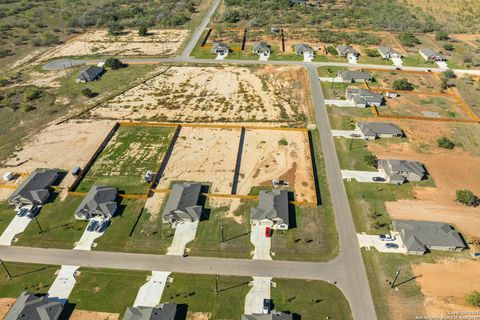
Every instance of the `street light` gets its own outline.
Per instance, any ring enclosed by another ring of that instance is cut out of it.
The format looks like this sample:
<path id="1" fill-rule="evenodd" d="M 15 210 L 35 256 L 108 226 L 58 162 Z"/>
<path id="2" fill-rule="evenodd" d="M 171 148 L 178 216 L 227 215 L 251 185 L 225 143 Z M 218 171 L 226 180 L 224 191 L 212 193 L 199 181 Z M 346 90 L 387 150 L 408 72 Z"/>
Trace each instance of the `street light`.
<path id="1" fill-rule="evenodd" d="M 221 232 L 221 241 L 220 241 L 221 243 L 225 242 L 224 233 L 224 228 L 223 217 L 221 217 L 221 226 L 220 224 Z"/>
<path id="2" fill-rule="evenodd" d="M 396 281 L 400 273 L 401 269 L 402 268 L 399 268 L 396 273 L 393 281 L 390 287 L 390 288 L 394 288 L 395 284 Z"/>

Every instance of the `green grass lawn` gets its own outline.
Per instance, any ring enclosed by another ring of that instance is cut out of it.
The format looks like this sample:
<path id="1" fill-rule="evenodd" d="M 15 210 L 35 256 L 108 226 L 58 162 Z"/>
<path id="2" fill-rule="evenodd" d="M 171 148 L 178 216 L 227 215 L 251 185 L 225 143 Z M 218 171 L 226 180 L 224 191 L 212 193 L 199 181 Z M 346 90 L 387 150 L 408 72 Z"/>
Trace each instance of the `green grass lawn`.
<path id="1" fill-rule="evenodd" d="M 438 66 L 434 63 L 430 62 L 426 62 L 423 57 L 419 56 L 421 55 L 417 53 L 413 54 L 411 54 L 402 58 L 403 64 L 405 66 L 421 67 L 434 68 L 438 68 Z"/>
<path id="2" fill-rule="evenodd" d="M 156 172 L 167 149 L 173 134 L 174 128 L 166 127 L 123 127 L 121 126 L 105 149 L 82 181 L 77 191 L 88 191 L 93 184 L 102 184 L 116 187 L 121 191 L 128 193 L 144 193 L 148 189 L 149 184 L 143 181 L 143 176 L 147 170 Z"/>
<path id="3" fill-rule="evenodd" d="M 5 262 L 6 267 L 12 276 L 12 279 L 9 278 L 4 268 L 0 265 L 0 297 L 5 298 L 15 298 L 19 296 L 21 292 L 26 291 L 43 294 L 46 293 L 53 282 L 55 278 L 55 272 L 60 268 L 59 266 L 43 265 L 28 264 L 13 262 Z"/>
<path id="4" fill-rule="evenodd" d="M 150 272 L 138 271 L 131 271 L 85 268 L 79 268 L 80 275 L 77 278 L 77 282 L 69 298 L 69 303 L 75 304 L 76 309 L 123 314 L 128 306 L 132 306 L 139 289 L 145 282 Z"/>
<path id="5" fill-rule="evenodd" d="M 319 67 L 318 70 L 319 77 L 336 77 L 338 72 L 339 71 L 343 70 L 347 70 L 346 68 L 342 67 L 329 66 L 327 67 Z"/>
<path id="6" fill-rule="evenodd" d="M 0 201 L 0 234 L 4 232 L 7 227 L 15 216 L 15 214 L 14 207 L 10 206 L 6 200 L 4 201 Z"/>
<path id="7" fill-rule="evenodd" d="M 252 279 L 247 277 L 219 276 L 218 283 L 219 293 L 215 294 L 215 275 L 176 274 L 172 274 L 173 282 L 167 285 L 163 293 L 161 302 L 173 302 L 179 304 L 188 304 L 188 313 L 193 312 L 209 313 L 209 319 L 238 320 L 244 311 L 244 305 L 245 297 L 250 288 L 248 284 Z"/>
<path id="8" fill-rule="evenodd" d="M 385 65 L 392 66 L 393 64 L 393 63 L 390 59 L 386 60 L 380 57 L 370 57 L 366 55 L 361 55 L 358 61 L 359 64 L 366 64 Z"/>
<path id="9" fill-rule="evenodd" d="M 341 292 L 335 286 L 323 281 L 310 281 L 287 279 L 273 279 L 277 286 L 271 290 L 271 294 L 273 301 L 275 310 L 287 312 L 300 315 L 302 320 L 336 319 L 340 319 L 344 320 L 352 318 L 349 306 L 347 301 Z"/>
<path id="10" fill-rule="evenodd" d="M 341 169 L 353 170 L 376 171 L 375 167 L 371 166 L 365 162 L 365 157 L 372 154 L 367 147 L 368 143 L 364 140 L 356 139 L 351 139 L 335 138 L 334 142 L 335 142 L 336 149 L 339 156 L 339 160 Z"/>
<path id="11" fill-rule="evenodd" d="M 39 229 L 35 221 L 32 221 L 24 232 L 18 235 L 18 241 L 13 244 L 23 246 L 47 247 L 62 248 L 69 249 L 73 248 L 75 243 L 80 239 L 86 226 L 86 222 L 75 220 L 74 213 L 80 204 L 83 198 L 74 196 L 68 196 L 63 202 L 58 195 L 52 203 L 46 204 L 41 210 L 37 218 L 43 232 L 39 234 Z"/>

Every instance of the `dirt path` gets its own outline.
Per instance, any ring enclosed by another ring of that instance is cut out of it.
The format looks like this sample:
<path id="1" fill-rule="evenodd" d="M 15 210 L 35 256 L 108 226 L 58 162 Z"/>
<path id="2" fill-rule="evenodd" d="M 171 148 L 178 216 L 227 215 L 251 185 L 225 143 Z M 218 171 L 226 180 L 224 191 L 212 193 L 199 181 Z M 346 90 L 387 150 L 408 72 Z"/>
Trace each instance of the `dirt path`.
<path id="1" fill-rule="evenodd" d="M 115 313 L 98 312 L 83 310 L 79 310 L 75 309 L 69 319 L 72 320 L 116 320 L 120 319 L 120 315 Z"/>

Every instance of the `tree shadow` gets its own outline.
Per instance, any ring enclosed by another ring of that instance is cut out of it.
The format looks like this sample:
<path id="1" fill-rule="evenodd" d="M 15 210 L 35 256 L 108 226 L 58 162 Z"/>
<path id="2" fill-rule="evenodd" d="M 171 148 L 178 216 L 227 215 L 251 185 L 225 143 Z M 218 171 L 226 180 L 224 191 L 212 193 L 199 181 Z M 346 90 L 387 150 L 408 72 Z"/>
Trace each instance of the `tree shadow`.
<path id="1" fill-rule="evenodd" d="M 222 292 L 233 289 L 243 286 L 247 285 L 251 282 L 249 281 L 247 282 L 246 282 L 234 285 L 226 288 L 220 289 L 218 291 L 219 293 Z"/>

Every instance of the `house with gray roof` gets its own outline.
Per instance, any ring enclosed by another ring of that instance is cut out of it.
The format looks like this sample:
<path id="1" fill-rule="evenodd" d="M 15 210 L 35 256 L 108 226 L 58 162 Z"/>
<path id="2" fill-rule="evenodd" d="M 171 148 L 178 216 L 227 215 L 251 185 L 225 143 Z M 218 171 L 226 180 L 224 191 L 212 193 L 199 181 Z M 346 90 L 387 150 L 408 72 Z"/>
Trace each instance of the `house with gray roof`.
<path id="1" fill-rule="evenodd" d="M 392 138 L 396 137 L 400 138 L 404 136 L 404 132 L 396 125 L 392 123 L 380 122 L 358 122 L 356 125 L 356 129 L 361 132 L 362 136 L 367 140 L 374 140 L 378 138 Z"/>
<path id="2" fill-rule="evenodd" d="M 456 232 L 454 228 L 448 224 L 441 222 L 402 220 L 394 220 L 393 225 L 395 229 L 399 234 L 407 250 L 407 254 L 417 255 L 421 255 L 430 250 L 453 251 L 461 251 L 466 248 L 464 242 L 458 232 Z"/>
<path id="3" fill-rule="evenodd" d="M 114 216 L 117 211 L 118 207 L 116 200 L 117 198 L 117 189 L 112 187 L 97 185 L 93 185 L 75 212 L 75 218 L 78 220 L 87 220 L 95 218 L 109 219 Z"/>
<path id="4" fill-rule="evenodd" d="M 203 209 L 201 205 L 198 205 L 202 185 L 197 183 L 184 183 L 175 184 L 172 189 L 162 214 L 163 223 L 176 223 L 186 221 L 194 222 L 200 220 Z"/>
<path id="5" fill-rule="evenodd" d="M 361 71 L 342 70 L 337 72 L 337 78 L 341 79 L 344 83 L 362 82 L 366 81 L 370 82 L 373 81 L 373 78 L 369 73 Z"/>
<path id="6" fill-rule="evenodd" d="M 241 320 L 293 320 L 293 315 L 282 312 L 272 311 L 271 313 L 267 314 L 257 314 L 247 315 L 245 314 L 241 316 Z"/>
<path id="7" fill-rule="evenodd" d="M 436 62 L 445 61 L 447 60 L 446 57 L 438 53 L 432 49 L 428 48 L 422 48 L 419 50 L 419 54 L 427 61 L 431 61 Z"/>
<path id="8" fill-rule="evenodd" d="M 55 320 L 59 319 L 64 307 L 64 303 L 57 301 L 59 299 L 36 295 L 25 291 L 19 296 L 3 320 Z"/>
<path id="9" fill-rule="evenodd" d="M 426 178 L 427 172 L 423 165 L 419 162 L 415 161 L 401 160 L 389 159 L 387 160 L 378 160 L 378 170 L 385 174 L 387 182 L 394 184 L 402 184 L 408 181 L 420 181 Z"/>
<path id="10" fill-rule="evenodd" d="M 124 315 L 123 319 L 126 320 L 175 320 L 177 312 L 177 304 L 173 303 L 164 303 L 158 305 L 155 307 L 145 307 L 141 306 L 137 307 L 128 307 Z"/>
<path id="11" fill-rule="evenodd" d="M 302 56 L 306 54 L 313 55 L 314 53 L 314 51 L 312 47 L 307 44 L 302 43 L 300 44 L 296 44 L 295 43 L 294 48 L 296 55 Z"/>
<path id="12" fill-rule="evenodd" d="M 102 67 L 94 66 L 90 66 L 83 70 L 82 70 L 76 79 L 77 84 L 78 83 L 84 83 L 98 80 L 103 74 L 106 70 Z"/>
<path id="13" fill-rule="evenodd" d="M 51 195 L 50 186 L 58 179 L 59 175 L 58 171 L 53 169 L 36 169 L 25 179 L 9 197 L 8 200 L 9 204 L 19 207 L 30 205 L 35 205 L 37 206 L 45 204 Z"/>
<path id="14" fill-rule="evenodd" d="M 285 230 L 289 228 L 289 209 L 288 192 L 284 190 L 275 189 L 271 191 L 262 190 L 259 194 L 259 202 L 258 207 L 252 208 L 250 214 L 250 223 L 253 225 L 266 224 L 271 224 L 274 229 L 280 229 Z"/>
<path id="15" fill-rule="evenodd" d="M 370 91 L 365 89 L 359 88 L 347 88 L 345 96 L 346 100 L 350 102 L 352 106 L 361 108 L 365 108 L 369 106 L 375 106 L 380 107 L 384 102 L 384 98 L 382 94 Z"/>
<path id="16" fill-rule="evenodd" d="M 383 59 L 401 58 L 402 57 L 401 53 L 391 48 L 387 47 L 380 47 L 379 46 L 378 51 Z"/>
<path id="17" fill-rule="evenodd" d="M 253 46 L 252 52 L 255 54 L 260 55 L 269 55 L 271 52 L 271 47 L 265 42 L 256 42 Z"/>
<path id="18" fill-rule="evenodd" d="M 224 43 L 218 42 L 214 42 L 212 46 L 211 53 L 216 54 L 221 54 L 223 55 L 229 53 L 229 46 Z"/>
<path id="19" fill-rule="evenodd" d="M 360 56 L 360 53 L 353 48 L 352 46 L 348 45 L 338 45 L 336 48 L 337 51 L 340 56 L 353 56 L 357 58 Z"/>

